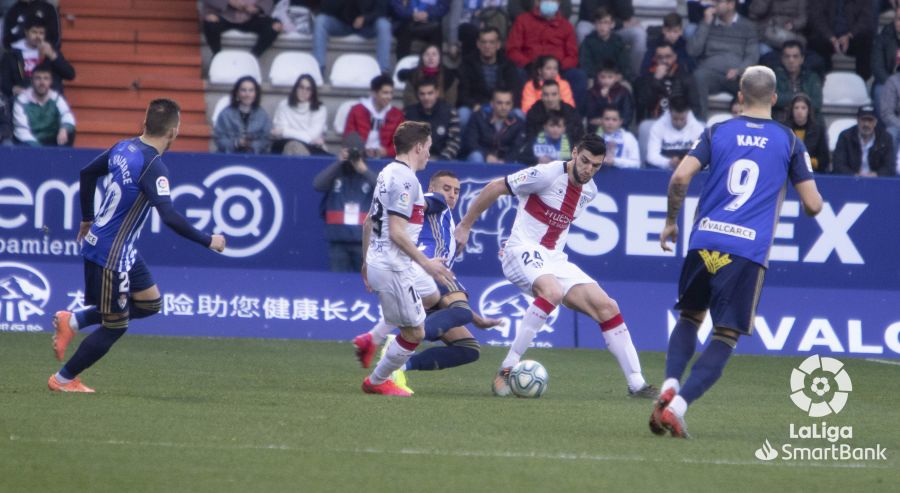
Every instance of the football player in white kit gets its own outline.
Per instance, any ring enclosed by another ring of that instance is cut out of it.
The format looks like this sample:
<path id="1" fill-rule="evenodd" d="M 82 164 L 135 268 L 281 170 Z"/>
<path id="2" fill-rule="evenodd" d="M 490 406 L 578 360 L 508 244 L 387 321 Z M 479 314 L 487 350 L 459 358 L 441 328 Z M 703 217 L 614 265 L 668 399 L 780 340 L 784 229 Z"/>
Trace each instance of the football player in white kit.
<path id="1" fill-rule="evenodd" d="M 511 368 L 517 364 L 548 317 L 561 303 L 590 317 L 598 323 L 609 350 L 616 358 L 627 380 L 628 394 L 635 397 L 656 398 L 657 388 L 645 383 L 637 353 L 616 302 L 589 276 L 569 261 L 564 249 L 570 224 L 596 196 L 597 188 L 592 178 L 603 164 L 606 148 L 601 137 L 589 135 L 573 149 L 571 161 L 557 161 L 528 168 L 492 181 L 482 190 L 457 227 L 454 236 L 459 244 L 465 245 L 471 228 L 480 215 L 502 195 L 507 194 L 518 196 L 518 208 L 511 234 L 500 255 L 505 278 L 535 299 L 527 310 L 513 343 L 494 380 L 493 391 L 497 396 L 510 395 L 508 380 Z"/>
<path id="2" fill-rule="evenodd" d="M 363 391 L 367 393 L 408 397 L 410 393 L 389 380 L 390 374 L 405 364 L 424 336 L 425 310 L 421 299 L 415 288 L 422 271 L 441 284 L 451 286 L 454 281 L 453 273 L 443 264 L 444 258 L 430 259 L 415 246 L 423 225 L 425 202 L 421 186 L 414 173 L 424 169 L 430 156 L 431 128 L 427 123 L 409 121 L 400 124 L 393 137 L 397 157 L 379 173 L 364 235 L 369 240 L 363 249 L 363 280 L 378 295 L 385 321 L 399 328 L 401 333 L 388 346 L 384 356 L 362 384 Z M 421 266 L 421 270 L 413 269 L 413 261 Z"/>

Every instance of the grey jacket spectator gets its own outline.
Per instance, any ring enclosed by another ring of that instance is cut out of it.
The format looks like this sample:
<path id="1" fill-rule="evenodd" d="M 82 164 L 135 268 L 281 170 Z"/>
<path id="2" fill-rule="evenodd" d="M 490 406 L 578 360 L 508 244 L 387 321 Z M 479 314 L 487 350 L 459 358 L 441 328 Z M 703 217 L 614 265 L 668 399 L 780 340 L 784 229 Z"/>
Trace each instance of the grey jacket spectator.
<path id="1" fill-rule="evenodd" d="M 859 135 L 859 124 L 843 131 L 840 135 L 834 152 L 832 161 L 834 174 L 849 175 L 858 175 L 862 169 L 862 148 Z M 891 137 L 881 125 L 876 125 L 874 132 L 874 143 L 868 153 L 868 166 L 870 171 L 880 176 L 896 176 L 894 148 Z"/>
<path id="2" fill-rule="evenodd" d="M 40 20 L 46 29 L 45 39 L 55 47 L 59 48 L 60 40 L 60 28 L 59 17 L 56 7 L 52 4 L 44 0 L 18 0 L 4 13 L 0 12 L 3 17 L 3 29 L 2 34 L 3 48 L 8 50 L 14 42 L 21 40 L 25 37 L 25 25 L 28 19 L 32 17 Z"/>
<path id="3" fill-rule="evenodd" d="M 888 127 L 900 129 L 900 74 L 895 74 L 887 79 L 884 89 L 881 93 L 880 108 L 880 116 L 882 123 Z"/>
<path id="4" fill-rule="evenodd" d="M 756 21 L 760 40 L 776 50 L 780 49 L 784 42 L 794 40 L 805 44 L 805 38 L 802 33 L 807 23 L 807 0 L 753 0 L 749 7 L 749 18 Z"/>
<path id="5" fill-rule="evenodd" d="M 271 122 L 268 115 L 261 107 L 253 108 L 245 117 L 238 108 L 229 106 L 221 112 L 214 126 L 214 137 L 218 152 L 233 153 L 240 153 L 263 154 L 268 152 L 270 145 Z"/>

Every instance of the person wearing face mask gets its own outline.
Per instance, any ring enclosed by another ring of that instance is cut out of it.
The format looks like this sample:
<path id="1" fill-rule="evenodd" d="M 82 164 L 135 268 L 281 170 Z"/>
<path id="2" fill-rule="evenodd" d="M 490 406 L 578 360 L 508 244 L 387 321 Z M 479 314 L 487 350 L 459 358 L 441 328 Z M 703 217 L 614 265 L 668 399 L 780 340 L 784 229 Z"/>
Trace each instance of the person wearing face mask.
<path id="1" fill-rule="evenodd" d="M 858 124 L 843 131 L 840 135 L 833 154 L 833 174 L 868 177 L 896 175 L 894 146 L 891 137 L 882 125 L 878 124 L 876 113 L 873 105 L 865 105 L 858 108 L 857 119 Z"/>

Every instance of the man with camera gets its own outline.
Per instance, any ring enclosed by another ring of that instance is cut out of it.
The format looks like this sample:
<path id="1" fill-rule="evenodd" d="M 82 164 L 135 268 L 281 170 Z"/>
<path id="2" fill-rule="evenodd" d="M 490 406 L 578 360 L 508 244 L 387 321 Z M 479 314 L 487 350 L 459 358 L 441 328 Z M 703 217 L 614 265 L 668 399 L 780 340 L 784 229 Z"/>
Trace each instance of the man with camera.
<path id="1" fill-rule="evenodd" d="M 329 254 L 332 272 L 359 272 L 361 268 L 362 252 L 361 253 L 362 227 L 371 201 L 377 176 L 368 167 L 364 161 L 363 140 L 357 133 L 351 133 L 345 136 L 338 160 L 323 170 L 314 178 L 313 187 L 318 191 L 324 193 L 321 210 L 326 223 L 325 236 L 329 244 Z"/>

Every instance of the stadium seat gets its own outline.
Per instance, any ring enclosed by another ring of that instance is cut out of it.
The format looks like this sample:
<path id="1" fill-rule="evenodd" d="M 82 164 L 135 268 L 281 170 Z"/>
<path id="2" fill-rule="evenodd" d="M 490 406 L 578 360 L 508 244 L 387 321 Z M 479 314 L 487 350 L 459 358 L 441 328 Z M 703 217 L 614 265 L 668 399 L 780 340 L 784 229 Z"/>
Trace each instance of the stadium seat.
<path id="1" fill-rule="evenodd" d="M 209 70 L 209 81 L 213 84 L 232 84 L 241 77 L 248 75 L 253 76 L 258 82 L 261 81 L 261 73 L 259 65 L 256 58 L 251 54 L 245 51 L 229 50 L 223 50 L 214 56 L 211 62 Z"/>
<path id="2" fill-rule="evenodd" d="M 394 84 L 396 89 L 401 91 L 405 89 L 405 82 L 399 79 L 398 75 L 401 70 L 415 68 L 419 62 L 419 56 L 415 55 L 408 55 L 397 62 L 393 75 Z"/>
<path id="3" fill-rule="evenodd" d="M 273 61 L 269 73 L 269 79 L 273 86 L 281 86 L 292 87 L 300 75 L 305 74 L 311 75 L 317 86 L 321 87 L 324 81 L 318 64 L 313 56 L 307 53 L 290 51 L 278 54 Z"/>
<path id="4" fill-rule="evenodd" d="M 220 113 L 229 105 L 230 101 L 230 96 L 226 95 L 221 97 L 216 103 L 211 117 L 211 125 L 214 126 Z"/>
<path id="5" fill-rule="evenodd" d="M 726 121 L 732 118 L 732 115 L 729 113 L 715 113 L 710 115 L 706 123 L 706 127 L 708 128 L 716 124 L 721 122 Z"/>
<path id="6" fill-rule="evenodd" d="M 857 124 L 857 118 L 840 118 L 833 121 L 829 126 L 827 131 L 828 135 L 829 150 L 834 152 L 840 133 L 849 128 Z"/>
<path id="7" fill-rule="evenodd" d="M 373 78 L 381 74 L 381 71 L 377 62 L 374 57 L 366 54 L 351 53 L 341 55 L 336 59 L 332 67 L 329 77 L 329 81 L 333 87 L 350 88 L 368 89 Z"/>
<path id="8" fill-rule="evenodd" d="M 678 0 L 633 0 L 633 8 L 662 8 L 669 9 L 673 11 L 678 7 Z"/>
<path id="9" fill-rule="evenodd" d="M 854 107 L 871 103 L 865 82 L 858 74 L 851 72 L 831 72 L 826 75 L 823 87 L 823 99 L 826 106 L 830 105 L 841 106 L 850 106 Z"/>
<path id="10" fill-rule="evenodd" d="M 351 109 L 359 101 L 353 100 L 348 101 L 344 101 L 338 108 L 335 114 L 333 125 L 334 130 L 339 136 L 343 135 L 344 130 L 349 113 Z"/>

